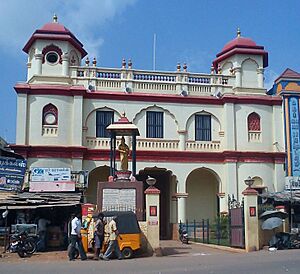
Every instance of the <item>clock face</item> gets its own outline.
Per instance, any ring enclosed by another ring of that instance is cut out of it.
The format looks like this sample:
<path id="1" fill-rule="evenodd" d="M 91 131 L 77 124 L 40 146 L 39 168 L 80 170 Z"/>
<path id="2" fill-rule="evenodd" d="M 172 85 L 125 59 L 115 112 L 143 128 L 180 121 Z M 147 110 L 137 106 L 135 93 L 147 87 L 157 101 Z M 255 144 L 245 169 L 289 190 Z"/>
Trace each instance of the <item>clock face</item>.
<path id="1" fill-rule="evenodd" d="M 45 116 L 45 120 L 46 124 L 52 125 L 56 123 L 56 118 L 54 114 L 52 113 L 47 113 Z"/>

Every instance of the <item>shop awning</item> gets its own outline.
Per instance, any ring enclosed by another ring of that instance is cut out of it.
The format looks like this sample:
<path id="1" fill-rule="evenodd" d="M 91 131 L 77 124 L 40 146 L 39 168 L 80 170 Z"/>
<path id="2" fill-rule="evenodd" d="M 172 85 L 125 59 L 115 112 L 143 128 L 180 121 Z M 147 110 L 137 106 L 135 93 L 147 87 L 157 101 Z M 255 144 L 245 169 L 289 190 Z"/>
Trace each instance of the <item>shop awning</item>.
<path id="1" fill-rule="evenodd" d="M 81 204 L 82 198 L 82 194 L 78 192 L 79 193 L 61 193 L 63 192 L 56 193 L 50 192 L 52 193 L 32 193 L 28 192 L 18 193 L 0 192 L 0 209 L 34 209 L 39 208 L 60 207 L 73 206 Z"/>
<path id="2" fill-rule="evenodd" d="M 292 201 L 294 203 L 300 204 L 300 191 L 284 191 L 280 192 L 268 192 L 258 195 L 261 197 L 265 199 L 272 199 L 277 202 L 290 202 Z"/>

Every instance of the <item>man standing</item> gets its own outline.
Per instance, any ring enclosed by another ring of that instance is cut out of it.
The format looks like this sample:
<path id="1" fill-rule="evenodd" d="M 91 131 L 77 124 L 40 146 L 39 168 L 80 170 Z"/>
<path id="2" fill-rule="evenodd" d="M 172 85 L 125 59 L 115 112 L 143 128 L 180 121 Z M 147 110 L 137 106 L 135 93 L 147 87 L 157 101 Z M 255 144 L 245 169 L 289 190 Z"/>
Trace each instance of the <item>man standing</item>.
<path id="1" fill-rule="evenodd" d="M 103 213 L 99 213 L 96 220 L 95 225 L 95 230 L 94 235 L 95 245 L 94 247 L 95 251 L 94 256 L 94 260 L 98 260 L 99 258 L 100 251 L 101 251 L 104 240 L 104 228 L 106 223 L 103 219 L 104 217 Z"/>
<path id="2" fill-rule="evenodd" d="M 110 232 L 109 241 L 109 245 L 104 255 L 101 257 L 100 258 L 104 260 L 109 260 L 113 252 L 115 252 L 119 260 L 123 259 L 123 257 L 118 244 L 117 238 L 120 237 L 121 240 L 121 238 L 117 229 L 116 221 L 116 217 L 113 217 L 108 226 L 109 226 L 109 234 Z"/>
<path id="3" fill-rule="evenodd" d="M 75 251 L 76 247 L 76 243 L 77 243 L 80 256 L 81 260 L 86 260 L 87 258 L 86 254 L 83 247 L 81 239 L 81 222 L 79 218 L 80 218 L 80 213 L 70 215 L 72 219 L 71 224 L 70 243 L 68 249 L 68 256 L 70 261 L 72 261 L 75 259 L 74 256 Z"/>

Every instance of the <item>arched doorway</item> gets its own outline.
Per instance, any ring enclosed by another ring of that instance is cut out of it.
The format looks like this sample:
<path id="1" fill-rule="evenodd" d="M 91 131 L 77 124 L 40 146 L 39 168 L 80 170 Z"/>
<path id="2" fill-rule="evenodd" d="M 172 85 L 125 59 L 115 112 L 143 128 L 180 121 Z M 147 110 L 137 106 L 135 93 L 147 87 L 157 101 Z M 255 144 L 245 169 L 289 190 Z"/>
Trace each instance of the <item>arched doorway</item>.
<path id="1" fill-rule="evenodd" d="M 109 174 L 109 167 L 107 166 L 100 166 L 102 167 L 98 167 L 89 172 L 88 181 L 88 187 L 85 193 L 86 201 L 88 203 L 97 204 L 97 190 L 98 182 L 104 182 L 108 180 Z"/>
<path id="2" fill-rule="evenodd" d="M 135 176 L 138 181 L 143 181 L 144 190 L 149 187 L 146 182 L 148 176 L 155 178 L 156 182 L 155 187 L 161 191 L 160 196 L 160 239 L 171 239 L 172 235 L 171 212 L 171 193 L 174 191 L 175 187 L 173 187 L 174 177 L 172 174 L 172 172 L 164 168 L 152 167 L 154 168 L 146 168 L 142 170 Z"/>
<path id="3" fill-rule="evenodd" d="M 218 199 L 217 195 L 219 187 L 219 184 L 217 176 L 214 172 L 208 169 L 204 168 L 201 168 L 194 170 L 188 175 L 186 183 L 188 196 L 187 201 L 186 215 L 188 220 L 194 220 L 198 221 L 204 219 L 210 219 L 212 220 L 216 217 L 219 210 L 218 207 Z"/>

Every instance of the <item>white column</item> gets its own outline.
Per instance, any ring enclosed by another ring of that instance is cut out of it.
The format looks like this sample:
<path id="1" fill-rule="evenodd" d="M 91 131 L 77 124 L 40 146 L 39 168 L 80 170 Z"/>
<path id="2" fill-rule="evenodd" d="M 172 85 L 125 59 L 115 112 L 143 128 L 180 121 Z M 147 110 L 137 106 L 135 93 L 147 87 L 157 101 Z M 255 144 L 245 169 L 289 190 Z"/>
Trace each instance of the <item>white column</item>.
<path id="1" fill-rule="evenodd" d="M 237 87 L 241 87 L 242 85 L 242 80 L 241 71 L 241 67 L 235 67 L 234 70 L 236 78 L 236 81 L 235 86 Z"/>
<path id="2" fill-rule="evenodd" d="M 244 212 L 245 234 L 245 249 L 247 252 L 254 251 L 258 251 L 259 249 L 259 229 L 258 214 L 258 210 L 257 197 L 258 193 L 257 191 L 253 189 L 248 187 L 247 189 L 242 192 L 244 196 Z"/>
<path id="3" fill-rule="evenodd" d="M 69 58 L 68 54 L 64 53 L 62 56 L 62 72 L 63 76 L 69 76 Z"/>
<path id="4" fill-rule="evenodd" d="M 36 65 L 36 75 L 41 75 L 42 73 L 42 66 L 43 54 L 38 54 L 40 53 L 36 54 L 35 53 Z"/>
<path id="5" fill-rule="evenodd" d="M 275 189 L 271 191 L 278 192 L 283 191 L 284 189 L 284 185 L 282 183 L 285 179 L 285 173 L 283 167 L 283 163 L 279 162 L 275 162 L 277 161 L 275 159 L 274 168 L 274 187 Z"/>
<path id="6" fill-rule="evenodd" d="M 234 195 L 235 199 L 239 200 L 239 189 L 237 177 L 237 166 L 236 162 L 227 162 L 224 167 L 225 171 L 225 178 L 223 187 L 225 187 L 222 189 L 226 189 L 226 195 Z"/>
<path id="7" fill-rule="evenodd" d="M 257 69 L 258 79 L 258 87 L 260 88 L 264 88 L 264 68 L 259 68 Z"/>
<path id="8" fill-rule="evenodd" d="M 19 145 L 26 145 L 27 137 L 27 94 L 24 94 L 18 93 L 17 98 L 17 112 L 16 131 L 16 144 Z"/>
<path id="9" fill-rule="evenodd" d="M 179 138 L 179 150 L 184 151 L 186 147 L 185 142 L 186 144 L 186 137 L 187 131 L 185 130 L 178 130 Z"/>
<path id="10" fill-rule="evenodd" d="M 186 220 L 186 197 L 182 196 L 181 197 L 179 193 L 178 196 L 178 223 L 182 222 L 183 224 Z"/>
<path id="11" fill-rule="evenodd" d="M 160 235 L 159 231 L 160 215 L 159 216 L 160 208 L 159 198 L 160 194 L 160 190 L 159 190 L 153 186 L 149 186 L 145 191 L 146 207 L 146 215 L 147 229 L 148 251 L 158 253 L 160 247 L 159 243 Z"/>
<path id="12" fill-rule="evenodd" d="M 82 132 L 83 125 L 82 120 L 83 122 L 82 116 L 83 100 L 82 96 L 74 96 L 73 111 L 73 117 L 74 115 L 73 124 L 73 140 L 72 145 L 75 146 L 82 146 Z"/>
<path id="13" fill-rule="evenodd" d="M 224 138 L 225 144 L 224 142 L 223 150 L 236 150 L 236 133 L 235 135 L 236 130 L 235 115 L 234 104 L 232 103 L 225 103 L 223 108 L 224 110 L 224 131 L 225 135 Z"/>

